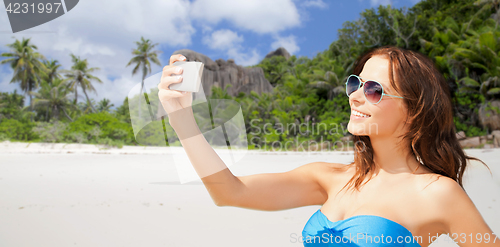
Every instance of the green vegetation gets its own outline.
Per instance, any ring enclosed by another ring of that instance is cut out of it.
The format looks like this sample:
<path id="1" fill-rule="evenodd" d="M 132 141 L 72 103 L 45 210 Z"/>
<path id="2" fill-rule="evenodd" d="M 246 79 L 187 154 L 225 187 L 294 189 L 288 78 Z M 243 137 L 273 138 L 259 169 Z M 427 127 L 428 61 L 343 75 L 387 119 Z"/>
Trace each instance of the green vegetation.
<path id="1" fill-rule="evenodd" d="M 231 97 L 224 88 L 213 87 L 211 97 L 219 99 L 233 99 L 241 104 L 247 130 L 249 147 L 254 148 L 281 150 L 301 150 L 320 142 L 328 142 L 332 145 L 342 145 L 339 140 L 346 135 L 349 116 L 348 100 L 344 92 L 344 83 L 348 75 L 352 73 L 354 61 L 361 54 L 371 48 L 386 45 L 393 45 L 419 51 L 431 57 L 448 82 L 452 93 L 455 113 L 454 122 L 458 131 L 464 131 L 467 136 L 483 135 L 497 127 L 487 121 L 494 114 L 500 114 L 498 107 L 500 100 L 500 17 L 498 0 L 423 0 L 410 9 L 394 9 L 388 5 L 365 10 L 357 20 L 345 22 L 338 32 L 338 38 L 324 51 L 312 58 L 292 56 L 288 59 L 276 56 L 262 60 L 257 66 L 262 68 L 266 77 L 274 87 L 273 92 L 259 95 L 254 92 Z M 108 99 L 96 103 L 87 95 L 94 90 L 93 83 L 99 83 L 100 79 L 91 74 L 99 68 L 91 68 L 86 60 L 72 54 L 73 64 L 70 70 L 61 70 L 56 60 L 46 61 L 28 38 L 8 45 L 11 51 L 1 55 L 6 58 L 0 63 L 10 65 L 14 72 L 11 82 L 20 84 L 21 88 L 30 98 L 30 108 L 24 108 L 24 96 L 17 93 L 0 93 L 0 140 L 91 143 L 115 146 L 130 145 L 164 145 L 162 128 L 152 124 L 139 133 L 139 144 L 134 138 L 129 115 L 128 98 L 114 110 Z M 132 52 L 132 58 L 126 66 L 134 65 L 133 74 L 140 72 L 144 79 L 151 71 L 151 62 L 160 65 L 157 55 L 161 52 L 153 49 L 158 45 L 142 37 Z M 78 89 L 84 93 L 87 102 L 78 102 Z M 143 108 L 143 114 L 149 111 Z M 330 145 L 330 149 L 339 148 Z"/>
<path id="2" fill-rule="evenodd" d="M 500 111 L 497 107 L 492 107 L 491 103 L 500 101 L 500 21 L 499 2 L 494 0 L 461 0 L 457 1 L 439 0 L 427 0 L 420 2 L 410 9 L 394 9 L 389 6 L 382 6 L 364 11 L 358 20 L 345 22 L 342 29 L 338 30 L 338 40 L 334 41 L 327 50 L 318 54 L 313 59 L 292 57 L 287 60 L 282 57 L 265 59 L 258 65 L 264 70 L 266 78 L 276 87 L 272 95 L 250 95 L 251 101 L 243 96 L 238 97 L 245 107 L 244 111 L 249 123 L 252 119 L 256 119 L 251 128 L 263 130 L 275 125 L 273 134 L 250 135 L 257 147 L 271 144 L 274 140 L 285 141 L 295 138 L 302 139 L 304 135 L 288 132 L 277 135 L 280 126 L 294 121 L 313 130 L 312 126 L 327 125 L 326 131 L 312 132 L 306 135 L 308 140 L 319 141 L 322 136 L 333 142 L 337 141 L 344 135 L 348 120 L 348 100 L 344 93 L 344 83 L 348 75 L 352 73 L 354 60 L 360 55 L 371 48 L 386 45 L 393 45 L 419 51 L 432 58 L 447 80 L 452 91 L 455 114 L 454 119 L 457 131 L 464 131 L 467 136 L 476 136 L 485 134 L 493 129 L 488 124 L 488 118 Z"/>
<path id="3" fill-rule="evenodd" d="M 13 70 L 14 74 L 11 80 L 11 83 L 19 83 L 21 89 L 26 93 L 31 92 L 38 87 L 40 79 L 46 72 L 44 64 L 42 62 L 44 56 L 37 52 L 36 53 L 37 48 L 35 45 L 31 44 L 30 39 L 24 39 L 21 41 L 17 40 L 13 43 L 6 46 L 10 47 L 11 52 L 1 54 L 4 57 L 9 57 L 6 59 L 1 61 L 0 64 L 9 64 Z M 32 98 L 31 94 L 29 95 L 30 101 L 30 110 L 33 111 Z"/>

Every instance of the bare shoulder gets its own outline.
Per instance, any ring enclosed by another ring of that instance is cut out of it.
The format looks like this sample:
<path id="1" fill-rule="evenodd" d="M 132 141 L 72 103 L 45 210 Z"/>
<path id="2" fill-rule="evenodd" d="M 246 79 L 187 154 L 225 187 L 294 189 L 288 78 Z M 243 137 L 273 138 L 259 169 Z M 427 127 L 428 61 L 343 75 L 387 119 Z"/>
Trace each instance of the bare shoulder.
<path id="1" fill-rule="evenodd" d="M 422 196 L 426 199 L 426 202 L 437 207 L 436 209 L 442 208 L 446 208 L 451 203 L 464 202 L 464 200 L 470 200 L 466 193 L 459 184 L 459 183 L 451 178 L 442 175 L 436 174 L 427 174 L 421 181 L 422 192 Z"/>
<path id="2" fill-rule="evenodd" d="M 448 177 L 436 174 L 431 174 L 425 180 L 426 184 L 422 191 L 422 195 L 426 204 L 430 210 L 427 214 L 445 225 L 449 225 L 451 219 L 455 218 L 459 215 L 464 213 L 477 212 L 477 210 L 474 204 L 464 189 L 460 186 L 458 182 Z"/>
<path id="3" fill-rule="evenodd" d="M 449 199 L 455 200 L 460 197 L 468 197 L 466 193 L 459 184 L 459 183 L 451 178 L 442 175 L 436 174 L 427 174 L 425 178 L 424 177 L 422 181 L 424 186 L 422 190 L 423 194 L 428 197 L 432 200 L 444 201 L 451 200 Z"/>
<path id="4" fill-rule="evenodd" d="M 429 215 L 437 222 L 441 223 L 443 233 L 468 235 L 471 234 L 475 236 L 477 234 L 491 234 L 492 232 L 479 211 L 465 190 L 454 180 L 448 177 L 438 175 L 430 176 L 431 183 L 423 190 L 429 210 Z M 474 245 L 462 245 L 465 246 L 476 246 Z"/>

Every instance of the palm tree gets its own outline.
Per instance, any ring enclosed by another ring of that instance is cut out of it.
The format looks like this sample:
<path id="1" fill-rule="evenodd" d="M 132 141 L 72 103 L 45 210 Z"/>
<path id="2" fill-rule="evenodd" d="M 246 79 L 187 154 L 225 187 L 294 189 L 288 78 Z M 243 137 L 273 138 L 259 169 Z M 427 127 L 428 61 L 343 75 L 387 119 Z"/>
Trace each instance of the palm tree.
<path id="1" fill-rule="evenodd" d="M 97 110 L 100 112 L 109 112 L 110 110 L 110 108 L 114 106 L 114 104 L 110 104 L 110 100 L 106 98 L 103 98 L 102 100 L 97 103 Z"/>
<path id="2" fill-rule="evenodd" d="M 287 64 L 279 63 L 275 68 L 275 69 L 270 72 L 271 80 L 273 81 L 269 82 L 274 86 L 281 80 L 283 76 L 284 76 L 288 73 L 290 73 L 291 68 L 286 65 Z"/>
<path id="3" fill-rule="evenodd" d="M 92 109 L 96 103 L 94 99 L 90 99 L 90 101 L 80 102 L 76 105 L 75 105 L 80 113 L 83 114 L 89 114 L 93 112 L 93 109 Z"/>
<path id="4" fill-rule="evenodd" d="M 37 88 L 41 77 L 45 71 L 45 67 L 42 61 L 46 58 L 35 50 L 38 48 L 30 42 L 30 39 L 24 39 L 23 37 L 22 41 L 17 40 L 13 43 L 7 45 L 12 51 L 0 54 L 3 57 L 9 57 L 6 59 L 1 61 L 0 64 L 9 64 L 14 71 L 14 74 L 11 80 L 11 83 L 20 83 L 21 90 L 29 94 L 30 102 L 30 111 L 33 111 L 32 98 L 30 92 Z"/>
<path id="5" fill-rule="evenodd" d="M 45 67 L 46 67 L 46 72 L 45 77 L 44 79 L 48 81 L 46 82 L 52 83 L 52 80 L 58 78 L 56 79 L 61 78 L 61 75 L 59 74 L 59 70 L 61 66 L 58 62 L 57 60 L 52 60 L 48 61 L 48 60 L 43 62 Z"/>
<path id="6" fill-rule="evenodd" d="M 143 93 L 144 81 L 147 75 L 151 73 L 151 65 L 150 61 L 160 66 L 162 66 L 157 56 L 162 52 L 157 50 L 152 50 L 159 44 L 157 43 L 153 44 L 149 39 L 144 39 L 142 36 L 140 42 L 135 42 L 137 48 L 132 51 L 133 58 L 129 62 L 126 66 L 131 66 L 129 65 L 135 64 L 136 65 L 132 71 L 132 75 L 135 75 L 140 69 L 142 72 L 142 79 L 141 84 L 140 95 L 144 94 Z M 141 116 L 141 110 L 139 107 L 139 119 Z"/>
<path id="7" fill-rule="evenodd" d="M 76 105 L 78 97 L 78 87 L 81 88 L 87 100 L 87 104 L 89 104 L 94 113 L 96 110 L 92 104 L 88 96 L 87 92 L 95 92 L 96 90 L 92 84 L 92 80 L 99 83 L 103 82 L 97 77 L 91 74 L 91 73 L 100 69 L 95 67 L 93 68 L 88 68 L 88 63 L 87 59 L 81 59 L 78 55 L 78 57 L 73 54 L 71 54 L 73 65 L 70 70 L 65 70 L 66 76 L 69 80 L 68 85 L 74 91 L 75 95 L 74 102 Z"/>
<path id="8" fill-rule="evenodd" d="M 30 93 L 35 96 L 34 105 L 38 107 L 46 107 L 51 110 L 51 117 L 57 119 L 58 121 L 60 112 L 61 110 L 67 118 L 71 121 L 73 121 L 71 117 L 68 114 L 66 110 L 73 106 L 70 101 L 69 94 L 71 89 L 66 85 L 67 79 L 56 78 L 50 83 L 47 81 L 42 81 L 40 91 Z M 48 116 L 45 120 L 49 121 Z"/>
<path id="9" fill-rule="evenodd" d="M 310 79 L 312 79 L 308 82 L 308 86 L 318 89 L 322 89 L 327 91 L 327 99 L 330 100 L 335 96 L 344 92 L 345 90 L 345 81 L 347 78 L 349 67 L 347 71 L 343 64 L 337 60 L 328 58 L 327 53 L 319 54 L 316 59 L 321 60 L 315 64 L 312 68 Z"/>
<path id="10" fill-rule="evenodd" d="M 313 78 L 316 79 L 308 84 L 315 88 L 326 89 L 328 93 L 327 96 L 328 100 L 330 100 L 336 95 L 345 92 L 344 75 L 339 78 L 336 73 L 331 71 L 315 70 L 313 72 Z"/>
<path id="11" fill-rule="evenodd" d="M 58 62 L 57 60 L 51 60 L 49 61 L 47 60 L 43 62 L 43 63 L 46 69 L 46 73 L 43 77 L 43 81 L 44 79 L 50 85 L 52 85 L 52 81 L 57 78 L 58 79 L 62 77 L 59 73 L 59 69 L 61 66 Z M 45 116 L 45 120 L 48 121 L 49 117 L 48 115 L 50 111 L 50 105 L 47 105 L 46 113 Z"/>

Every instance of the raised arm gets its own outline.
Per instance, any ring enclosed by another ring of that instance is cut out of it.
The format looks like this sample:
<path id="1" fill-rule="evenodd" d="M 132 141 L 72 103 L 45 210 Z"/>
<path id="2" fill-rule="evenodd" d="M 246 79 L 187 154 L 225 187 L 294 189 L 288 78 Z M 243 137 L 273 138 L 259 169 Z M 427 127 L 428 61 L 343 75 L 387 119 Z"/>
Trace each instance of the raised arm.
<path id="1" fill-rule="evenodd" d="M 304 165 L 290 171 L 281 173 L 273 173 L 259 174 L 237 177 L 241 182 L 240 187 L 232 201 L 228 201 L 227 205 L 248 208 L 264 210 L 279 210 L 311 205 L 321 205 L 325 203 L 328 197 L 327 191 L 325 190 L 320 178 L 327 168 L 327 164 L 320 162 L 315 162 Z"/>
<path id="2" fill-rule="evenodd" d="M 169 115 L 169 122 L 178 135 L 191 163 L 203 182 L 216 205 L 221 206 L 233 206 L 264 210 L 278 210 L 310 205 L 321 205 L 327 200 L 327 194 L 319 178 L 329 166 L 325 163 L 311 163 L 284 173 L 273 173 L 236 177 L 231 172 L 203 136 L 196 124 L 191 107 L 192 99 L 191 93 L 184 94 L 178 91 L 168 89 L 169 84 L 181 82 L 182 78 L 175 77 L 176 74 L 181 74 L 183 70 L 177 71 L 175 66 L 165 66 L 162 81 L 159 85 L 159 97 L 163 107 Z M 172 55 L 170 62 L 181 61 L 185 59 L 179 55 Z"/>
<path id="3" fill-rule="evenodd" d="M 193 166 L 203 182 L 216 205 L 221 206 L 233 206 L 264 210 L 278 210 L 310 205 L 320 205 L 326 201 L 327 195 L 320 182 L 320 177 L 327 167 L 326 163 L 311 163 L 283 173 L 270 173 L 236 177 L 231 172 L 202 135 L 197 126 L 191 110 L 181 110 L 185 112 L 173 114 L 168 120 L 180 138 L 181 143 L 185 150 Z M 187 138 L 182 137 L 187 134 Z"/>

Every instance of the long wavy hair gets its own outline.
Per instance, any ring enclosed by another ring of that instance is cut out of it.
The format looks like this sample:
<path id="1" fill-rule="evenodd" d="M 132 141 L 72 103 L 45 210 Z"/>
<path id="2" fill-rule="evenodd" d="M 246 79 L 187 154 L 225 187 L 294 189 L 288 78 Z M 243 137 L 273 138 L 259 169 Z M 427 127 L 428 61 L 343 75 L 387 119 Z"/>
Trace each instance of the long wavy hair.
<path id="1" fill-rule="evenodd" d="M 409 127 L 407 132 L 400 136 L 400 143 L 408 143 L 408 147 L 420 163 L 434 173 L 448 177 L 456 181 L 463 188 L 462 180 L 467 164 L 467 160 L 476 160 L 486 165 L 482 160 L 465 155 L 457 139 L 453 118 L 453 109 L 449 87 L 444 77 L 437 69 L 431 59 L 417 52 L 391 46 L 383 47 L 375 48 L 360 56 L 356 62 L 353 73 L 359 76 L 367 60 L 374 56 L 381 56 L 389 59 L 389 77 L 392 88 L 402 96 L 407 110 L 406 123 Z M 359 189 L 360 186 L 370 180 L 375 167 L 373 159 L 374 151 L 369 136 L 353 136 L 355 158 L 354 162 L 349 165 L 355 165 L 355 174 L 344 187 Z M 363 183 L 367 177 L 369 178 Z"/>

